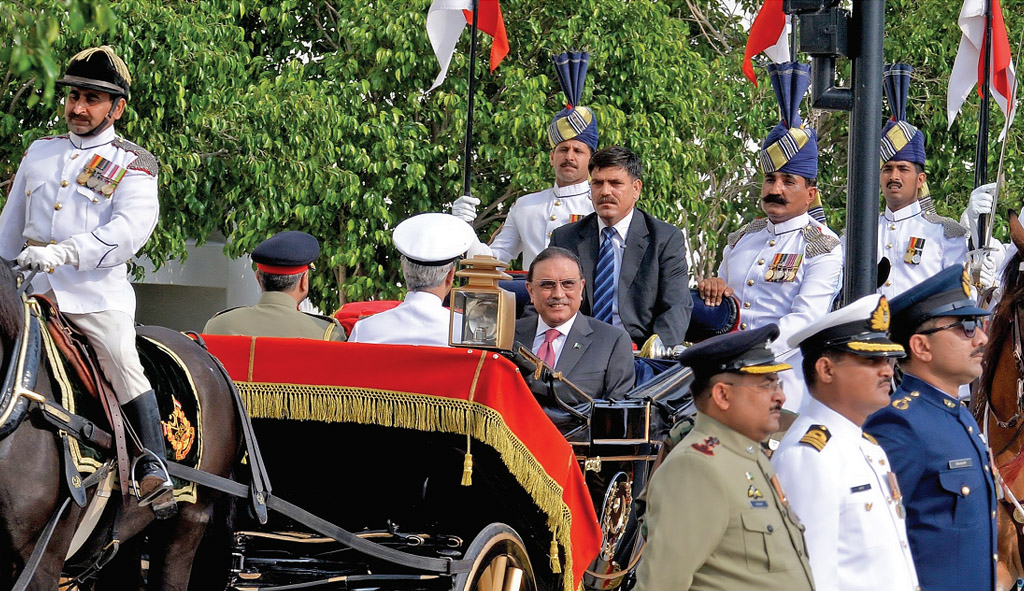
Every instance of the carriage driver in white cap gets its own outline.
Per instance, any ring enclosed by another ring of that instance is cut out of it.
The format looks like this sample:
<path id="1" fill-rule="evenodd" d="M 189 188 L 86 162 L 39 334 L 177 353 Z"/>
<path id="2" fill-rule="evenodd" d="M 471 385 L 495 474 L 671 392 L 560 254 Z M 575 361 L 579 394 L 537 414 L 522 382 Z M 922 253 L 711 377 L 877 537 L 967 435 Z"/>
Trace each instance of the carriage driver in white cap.
<path id="1" fill-rule="evenodd" d="M 158 221 L 157 160 L 147 151 L 115 134 L 114 122 L 123 115 L 132 82 L 126 65 L 108 46 L 84 50 L 73 57 L 58 84 L 68 87 L 64 112 L 69 134 L 40 138 L 27 149 L 0 217 L 0 256 L 38 272 L 32 283 L 33 292 L 49 296 L 75 325 L 86 334 L 128 420 L 146 449 L 137 467 L 140 504 L 151 504 L 157 518 L 171 517 L 176 511 L 171 484 L 163 467 L 165 442 L 156 398 L 141 365 L 135 345 L 136 296 L 127 276 L 127 261 L 145 245 Z"/>
<path id="2" fill-rule="evenodd" d="M 355 323 L 348 342 L 438 346 L 447 348 L 451 313 L 441 304 L 452 288 L 458 260 L 477 240 L 471 225 L 449 214 L 437 213 L 425 213 L 406 219 L 395 228 L 393 238 L 396 247 L 402 255 L 401 260 L 403 274 L 408 292 L 404 301 L 396 307 L 363 319 Z"/>

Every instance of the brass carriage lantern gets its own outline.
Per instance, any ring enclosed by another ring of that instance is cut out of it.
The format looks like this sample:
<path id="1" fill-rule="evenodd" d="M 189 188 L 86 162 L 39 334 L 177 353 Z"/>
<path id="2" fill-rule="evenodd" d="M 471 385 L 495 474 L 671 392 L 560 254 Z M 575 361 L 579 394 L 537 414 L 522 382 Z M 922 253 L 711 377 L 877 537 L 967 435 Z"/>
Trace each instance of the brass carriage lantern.
<path id="1" fill-rule="evenodd" d="M 499 280 L 513 278 L 502 271 L 507 265 L 492 256 L 479 255 L 460 261 L 460 265 L 467 268 L 457 271 L 456 276 L 468 279 L 466 284 L 453 290 L 451 301 L 451 318 L 449 344 L 456 347 L 470 347 L 509 350 L 513 348 L 516 304 L 514 294 L 499 287 Z"/>

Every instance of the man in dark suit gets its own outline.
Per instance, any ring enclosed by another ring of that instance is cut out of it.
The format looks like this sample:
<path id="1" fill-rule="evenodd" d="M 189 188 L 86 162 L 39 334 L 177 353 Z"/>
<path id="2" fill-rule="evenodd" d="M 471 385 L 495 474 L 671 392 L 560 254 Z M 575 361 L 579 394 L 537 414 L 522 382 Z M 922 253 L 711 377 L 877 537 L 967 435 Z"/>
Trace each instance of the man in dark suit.
<path id="1" fill-rule="evenodd" d="M 633 386 L 634 378 L 633 356 L 628 335 L 620 328 L 586 317 L 579 310 L 585 283 L 579 259 L 570 251 L 555 247 L 547 247 L 532 260 L 527 277 L 527 288 L 538 314 L 525 317 L 516 323 L 515 340 L 528 347 L 539 357 L 584 392 L 595 398 L 620 399 Z"/>
<path id="2" fill-rule="evenodd" d="M 684 340 L 693 305 L 688 286 L 688 276 L 683 237 L 679 229 L 635 208 L 642 187 L 640 158 L 625 147 L 609 147 L 596 152 L 590 160 L 591 192 L 595 212 L 577 222 L 563 226 L 553 232 L 550 244 L 570 250 L 579 257 L 586 282 L 581 311 L 593 317 L 624 329 L 639 348 L 654 335 L 658 335 L 666 346 L 680 345 Z"/>

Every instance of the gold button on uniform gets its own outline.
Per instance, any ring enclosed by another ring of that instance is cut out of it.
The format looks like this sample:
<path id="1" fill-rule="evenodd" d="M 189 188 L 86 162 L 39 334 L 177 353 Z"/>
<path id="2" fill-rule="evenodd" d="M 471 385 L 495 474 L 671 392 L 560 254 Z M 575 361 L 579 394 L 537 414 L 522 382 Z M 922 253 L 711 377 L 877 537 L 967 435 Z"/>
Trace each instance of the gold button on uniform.
<path id="1" fill-rule="evenodd" d="M 896 230 L 896 226 L 895 224 L 891 224 L 890 226 L 890 230 Z"/>
<path id="2" fill-rule="evenodd" d="M 744 308 L 749 309 L 751 305 L 749 302 L 744 302 L 743 306 Z"/>
<path id="3" fill-rule="evenodd" d="M 758 265 L 763 265 L 765 261 L 763 260 L 765 259 L 759 259 L 757 262 Z"/>
<path id="4" fill-rule="evenodd" d="M 753 279 L 749 279 L 748 281 L 747 279 L 747 285 L 749 286 L 753 286 L 755 282 Z"/>
<path id="5" fill-rule="evenodd" d="M 971 489 L 967 486 L 963 486 L 961 489 L 961 493 L 965 496 L 969 495 L 971 491 Z"/>
<path id="6" fill-rule="evenodd" d="M 892 282 L 890 281 L 886 281 L 886 286 L 890 286 L 890 287 L 892 286 Z"/>
<path id="7" fill-rule="evenodd" d="M 768 244 L 770 245 L 768 246 L 774 246 L 776 245 L 776 241 L 774 240 L 770 240 Z"/>
<path id="8" fill-rule="evenodd" d="M 556 220 L 556 216 L 552 215 L 549 219 L 552 221 L 555 221 Z"/>
<path id="9" fill-rule="evenodd" d="M 561 202 L 560 200 L 556 200 L 554 203 L 554 206 L 561 206 Z"/>
<path id="10" fill-rule="evenodd" d="M 989 466 L 987 464 L 983 466 L 983 468 L 985 472 L 989 472 L 990 470 Z"/>
<path id="11" fill-rule="evenodd" d="M 54 209 L 57 210 L 61 210 L 62 208 L 62 204 L 59 202 L 58 202 L 54 204 Z"/>
<path id="12" fill-rule="evenodd" d="M 72 159 L 76 159 L 78 158 L 80 154 L 76 154 L 78 153 L 72 155 Z"/>
<path id="13" fill-rule="evenodd" d="M 740 325 L 740 329 L 742 330 L 746 330 L 748 327 L 747 323 L 743 323 Z"/>
<path id="14" fill-rule="evenodd" d="M 886 249 L 890 249 L 892 248 L 892 244 L 891 243 L 887 243 L 889 244 L 886 244 Z"/>
<path id="15" fill-rule="evenodd" d="M 61 187 L 67 187 L 69 183 L 68 182 L 67 180 L 62 180 L 61 183 Z"/>
<path id="16" fill-rule="evenodd" d="M 973 426 L 968 426 L 968 433 L 973 433 Z"/>
<path id="17" fill-rule="evenodd" d="M 91 201 L 94 203 L 98 203 L 99 201 L 99 199 L 97 198 L 93 198 Z"/>

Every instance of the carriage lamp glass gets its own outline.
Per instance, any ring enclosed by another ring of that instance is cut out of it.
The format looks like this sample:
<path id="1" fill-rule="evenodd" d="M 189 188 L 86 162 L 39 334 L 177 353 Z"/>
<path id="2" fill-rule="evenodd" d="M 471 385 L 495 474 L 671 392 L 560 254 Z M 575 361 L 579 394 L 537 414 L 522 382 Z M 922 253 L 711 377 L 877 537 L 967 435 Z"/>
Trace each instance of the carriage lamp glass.
<path id="1" fill-rule="evenodd" d="M 472 347 L 511 350 L 513 345 L 515 316 L 515 296 L 510 292 L 499 287 L 498 281 L 512 278 L 501 270 L 508 265 L 493 257 L 481 255 L 459 262 L 464 267 L 455 274 L 468 280 L 466 284 L 453 290 L 451 301 L 451 317 L 449 345 L 459 347 Z"/>

